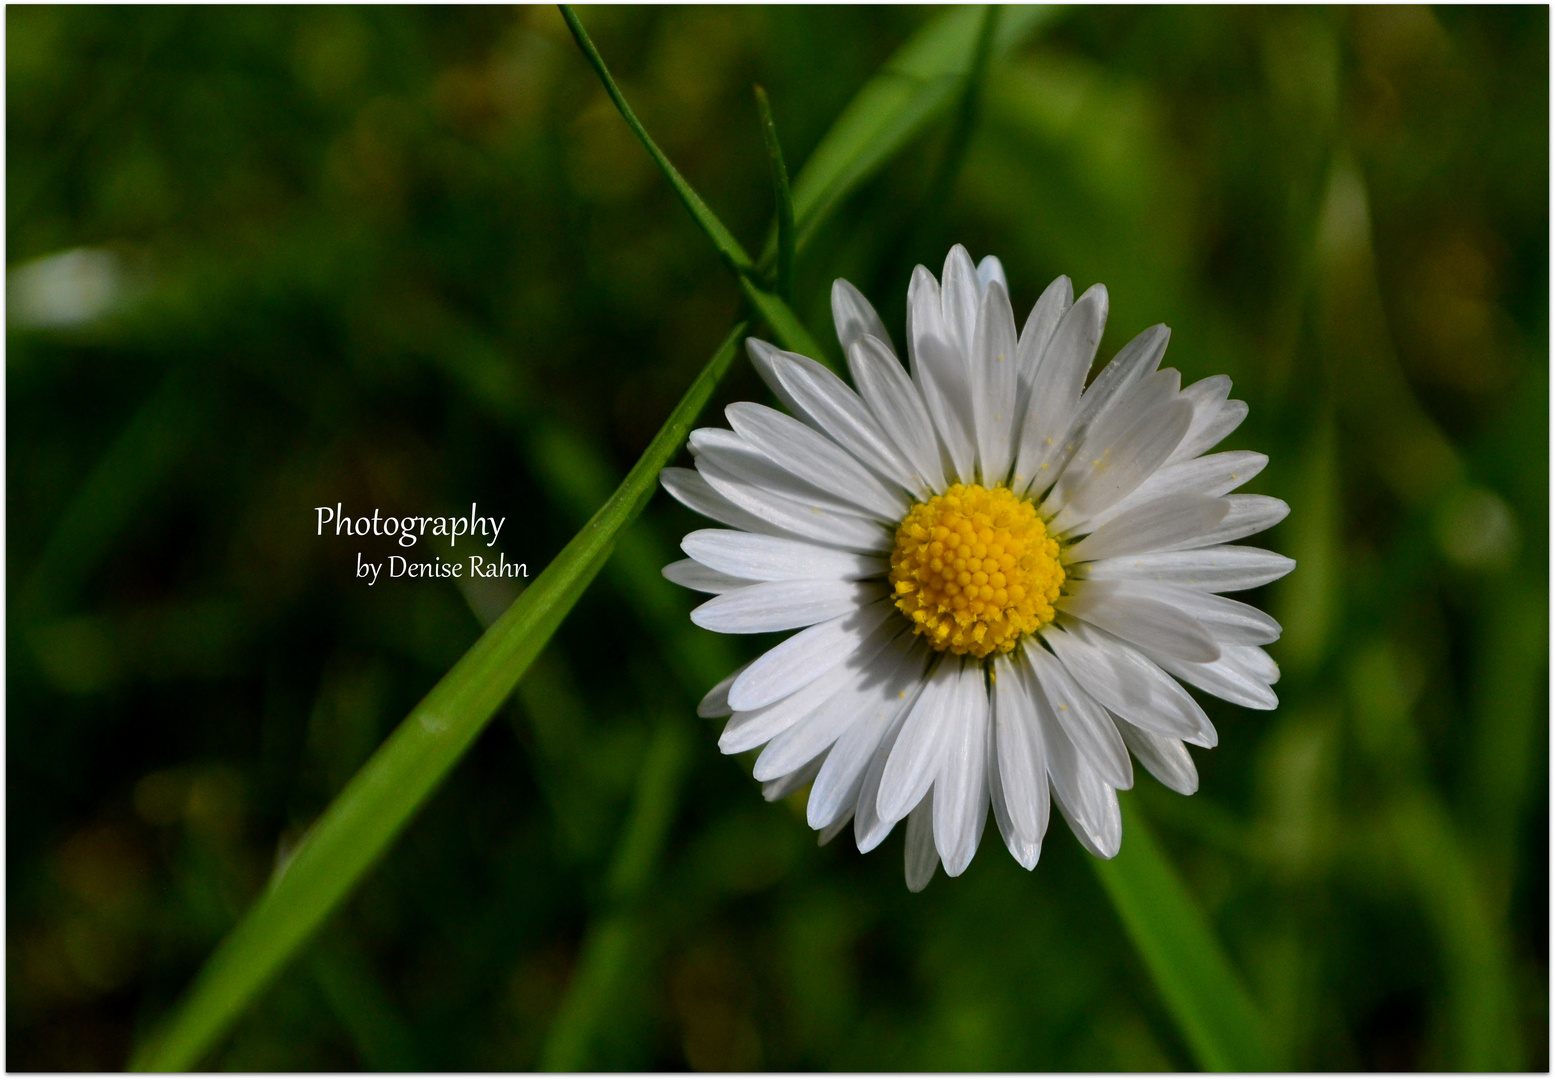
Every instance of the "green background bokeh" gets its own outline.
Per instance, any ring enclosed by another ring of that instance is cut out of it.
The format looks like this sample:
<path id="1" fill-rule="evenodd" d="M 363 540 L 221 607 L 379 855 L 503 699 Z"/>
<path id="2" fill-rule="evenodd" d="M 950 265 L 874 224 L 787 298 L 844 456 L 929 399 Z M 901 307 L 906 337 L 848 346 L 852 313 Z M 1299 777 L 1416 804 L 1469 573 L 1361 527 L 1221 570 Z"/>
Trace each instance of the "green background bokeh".
<path id="1" fill-rule="evenodd" d="M 538 573 L 622 477 L 741 310 L 736 285 L 613 108 L 552 8 L 11 8 L 7 8 L 8 1065 L 14 1069 L 119 1069 L 328 801 L 514 593 L 435 581 L 357 582 L 354 562 L 400 551 L 314 533 L 314 509 L 507 516 L 501 550 Z M 1259 542 L 1299 560 L 1290 578 L 1248 597 L 1282 620 L 1280 710 L 1266 715 L 1206 700 L 1222 744 L 1197 756 L 1201 791 L 1183 800 L 1143 774 L 1127 801 L 1149 822 L 1226 944 L 1289 1066 L 1316 1069 L 1548 1068 L 1548 8 L 1085 8 L 1063 13 L 989 70 L 966 155 L 946 171 L 947 121 L 913 144 L 826 226 L 799 263 L 795 309 L 830 344 L 829 282 L 844 275 L 873 299 L 899 341 L 911 267 L 938 268 L 950 243 L 1002 257 L 1019 313 L 1060 273 L 1110 289 L 1104 359 L 1145 326 L 1166 321 L 1185 381 L 1228 372 L 1252 415 L 1224 446 L 1271 455 L 1251 489 L 1288 500 L 1292 516 Z M 1036 872 L 1021 872 L 990 830 L 966 875 L 907 894 L 898 837 L 864 857 L 845 839 L 818 849 L 798 796 L 772 805 L 692 710 L 702 690 L 760 646 L 691 628 L 693 596 L 656 578 L 697 519 L 660 494 L 497 719 L 376 870 L 205 1064 L 243 1070 L 592 1068 L 1074 1070 L 1191 1068 L 1192 1060 L 1080 847 L 1056 817 Z M 924 9 L 708 7 L 580 11 L 648 129 L 735 234 L 759 250 L 773 210 L 750 85 L 764 84 L 795 171 L 849 98 L 932 12 Z M 742 360 L 717 400 L 770 399 Z M 615 852 L 647 829 L 652 860 L 623 870 Z M 623 905 L 619 876 L 647 883 Z"/>

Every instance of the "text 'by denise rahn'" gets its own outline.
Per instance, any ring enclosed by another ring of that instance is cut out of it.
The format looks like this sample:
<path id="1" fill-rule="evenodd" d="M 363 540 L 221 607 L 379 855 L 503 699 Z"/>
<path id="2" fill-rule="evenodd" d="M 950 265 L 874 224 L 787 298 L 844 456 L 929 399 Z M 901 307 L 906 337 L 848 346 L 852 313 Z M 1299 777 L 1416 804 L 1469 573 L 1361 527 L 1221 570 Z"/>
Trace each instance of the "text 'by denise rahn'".
<path id="1" fill-rule="evenodd" d="M 343 504 L 337 503 L 335 507 L 316 507 L 318 536 L 324 536 L 326 527 L 332 527 L 334 535 L 390 537 L 403 547 L 412 547 L 423 538 L 445 538 L 452 549 L 461 537 L 483 539 L 488 549 L 496 544 L 506 519 L 478 515 L 477 504 L 472 503 L 469 515 L 456 517 L 384 516 L 375 508 L 371 516 L 353 516 L 344 512 Z M 431 561 L 413 561 L 404 556 L 391 555 L 386 562 L 372 562 L 357 552 L 355 575 L 373 585 L 386 570 L 388 578 L 528 578 L 526 564 L 508 560 L 500 551 L 495 559 L 487 555 L 472 555 L 467 559 L 446 559 L 436 554 Z"/>

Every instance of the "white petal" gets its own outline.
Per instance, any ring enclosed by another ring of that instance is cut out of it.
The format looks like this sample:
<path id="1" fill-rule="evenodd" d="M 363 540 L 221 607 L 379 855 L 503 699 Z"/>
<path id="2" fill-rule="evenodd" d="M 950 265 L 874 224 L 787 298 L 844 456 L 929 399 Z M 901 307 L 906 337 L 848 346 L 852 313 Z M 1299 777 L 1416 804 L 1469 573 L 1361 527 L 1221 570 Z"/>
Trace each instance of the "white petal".
<path id="1" fill-rule="evenodd" d="M 1125 742 L 1148 771 L 1167 787 L 1183 795 L 1193 795 L 1198 787 L 1198 774 L 1192 758 L 1180 740 L 1168 738 L 1143 730 L 1121 719 L 1117 719 L 1118 728 Z"/>
<path id="2" fill-rule="evenodd" d="M 1195 403 L 1195 418 L 1188 434 L 1171 460 L 1175 462 L 1195 457 L 1216 445 L 1239 426 L 1249 412 L 1247 403 L 1237 400 L 1227 400 L 1232 380 L 1222 375 L 1203 380 L 1184 389 L 1184 393 Z"/>
<path id="3" fill-rule="evenodd" d="M 1092 562 L 1084 568 L 1084 577 L 1093 580 L 1136 578 L 1187 586 L 1211 592 L 1230 592 L 1255 588 L 1283 577 L 1296 567 L 1294 560 L 1272 552 L 1252 547 L 1223 545 L 1184 551 L 1153 552 Z"/>
<path id="4" fill-rule="evenodd" d="M 1103 708 L 1075 679 L 1066 666 L 1035 642 L 1027 642 L 1022 651 L 1055 720 L 1076 748 L 1110 787 L 1127 789 L 1132 786 L 1132 766 L 1126 748 Z"/>
<path id="5" fill-rule="evenodd" d="M 729 592 L 755 583 L 755 579 L 742 579 L 713 570 L 693 559 L 685 559 L 666 565 L 662 570 L 662 575 L 671 582 L 697 591 L 718 594 Z"/>
<path id="6" fill-rule="evenodd" d="M 823 764 L 826 755 L 824 751 L 813 759 L 788 774 L 766 781 L 761 788 L 765 801 L 774 802 L 789 796 L 811 783 Z"/>
<path id="7" fill-rule="evenodd" d="M 1042 468 L 1059 449 L 1071 426 L 1084 382 L 1105 325 L 1108 307 L 1106 288 L 1099 284 L 1088 290 L 1062 316 L 1032 378 L 1026 414 L 1022 419 L 1014 482 L 1016 491 L 1045 490 L 1056 476 L 1056 470 Z"/>
<path id="8" fill-rule="evenodd" d="M 834 281 L 831 294 L 831 304 L 837 335 L 844 352 L 848 351 L 854 342 L 866 335 L 871 335 L 890 346 L 891 340 L 885 325 L 867 299 L 851 283 L 839 278 Z"/>
<path id="9" fill-rule="evenodd" d="M 1008 293 L 1008 285 L 1005 272 L 1001 261 L 996 256 L 988 255 L 977 264 L 977 277 L 981 288 L 985 293 L 990 285 L 996 282 Z"/>
<path id="10" fill-rule="evenodd" d="M 838 496 L 887 521 L 898 521 L 911 504 L 901 491 L 889 489 L 847 452 L 818 432 L 792 417 L 756 403 L 740 402 L 729 405 L 725 411 L 735 431 L 751 445 L 790 472 L 818 488 Z"/>
<path id="11" fill-rule="evenodd" d="M 1145 373 L 1113 395 L 1099 399 L 1093 414 L 1083 396 L 1077 414 L 1075 436 L 1081 439 L 1088 437 L 1089 433 L 1106 432 L 1111 437 L 1131 426 L 1143 415 L 1180 396 L 1181 374 L 1173 367 Z"/>
<path id="12" fill-rule="evenodd" d="M 877 523 L 849 514 L 838 513 L 813 504 L 807 505 L 754 483 L 742 480 L 704 456 L 697 462 L 698 472 L 713 490 L 748 514 L 759 517 L 764 524 L 763 532 L 781 531 L 823 544 L 857 552 L 883 552 L 891 550 L 893 535 Z"/>
<path id="13" fill-rule="evenodd" d="M 907 716 L 885 768 L 877 798 L 877 809 L 881 822 L 898 822 L 922 799 L 937 775 L 940 759 L 948 734 L 961 719 L 963 706 L 961 670 L 965 662 L 959 658 L 942 655 L 942 659 L 929 676 L 923 691 Z"/>
<path id="14" fill-rule="evenodd" d="M 688 442 L 698 468 L 706 476 L 704 465 L 710 464 L 742 483 L 774 494 L 805 507 L 814 507 L 833 514 L 879 522 L 889 520 L 860 506 L 856 502 L 811 484 L 751 445 L 736 432 L 721 428 L 701 428 L 692 432 Z"/>
<path id="15" fill-rule="evenodd" d="M 1071 280 L 1066 276 L 1060 276 L 1046 288 L 1032 309 L 1021 331 L 1017 348 L 1018 361 L 1019 417 L 1024 418 L 1028 410 L 1031 387 L 1037 369 L 1061 318 L 1073 304 L 1073 289 Z"/>
<path id="16" fill-rule="evenodd" d="M 808 716 L 844 687 L 856 672 L 857 663 L 844 663 L 836 666 L 794 693 L 761 708 L 734 712 L 720 736 L 718 747 L 723 754 L 742 753 L 768 742 Z"/>
<path id="17" fill-rule="evenodd" d="M 941 279 L 941 305 L 944 324 L 964 364 L 963 372 L 969 372 L 973 362 L 972 344 L 978 309 L 982 292 L 975 267 L 965 247 L 956 243 L 947 255 Z"/>
<path id="18" fill-rule="evenodd" d="M 1222 544 L 1260 532 L 1278 523 L 1289 514 L 1289 506 L 1283 500 L 1263 495 L 1238 494 L 1226 496 L 1232 507 L 1224 520 L 1215 528 L 1191 540 L 1171 545 L 1162 550 L 1180 550 L 1201 548 Z"/>
<path id="19" fill-rule="evenodd" d="M 923 486 L 916 482 L 901 455 L 882 430 L 867 406 L 836 374 L 815 361 L 796 353 L 782 352 L 754 339 L 749 339 L 751 354 L 758 371 L 773 390 L 796 415 L 827 436 L 879 477 L 916 492 Z"/>
<path id="20" fill-rule="evenodd" d="M 738 711 L 748 711 L 772 704 L 803 688 L 850 657 L 896 608 L 886 598 L 858 611 L 843 615 L 795 634 L 760 657 L 736 680 L 729 693 L 729 702 Z"/>
<path id="21" fill-rule="evenodd" d="M 1114 789 L 1105 784 L 1060 728 L 1037 687 L 1028 682 L 1034 702 L 1038 703 L 1042 724 L 1051 791 L 1072 831 L 1085 849 L 1097 857 L 1110 858 L 1116 855 L 1121 843 L 1121 814 Z"/>
<path id="22" fill-rule="evenodd" d="M 944 490 L 945 484 L 940 448 L 933 424 L 919 391 L 884 342 L 870 335 L 853 342 L 848 351 L 850 371 L 864 400 L 905 461 L 918 491 L 923 492 Z"/>
<path id="23" fill-rule="evenodd" d="M 962 668 L 960 695 L 964 708 L 956 724 L 947 734 L 935 781 L 934 828 L 935 840 L 948 876 L 957 877 L 966 869 L 975 853 L 985 826 L 989 799 L 986 776 L 989 705 L 982 664 L 967 663 Z"/>
<path id="24" fill-rule="evenodd" d="M 801 580 L 761 582 L 718 596 L 692 610 L 691 619 L 694 624 L 717 633 L 738 634 L 774 632 L 812 626 L 861 608 L 886 594 L 886 585 L 880 582 Z"/>
<path id="25" fill-rule="evenodd" d="M 1205 456 L 1162 466 L 1132 493 L 1111 508 L 1097 515 L 1086 526 L 1096 528 L 1117 517 L 1148 502 L 1171 495 L 1190 493 L 1218 496 L 1227 494 L 1256 476 L 1267 464 L 1268 458 L 1264 454 L 1248 451 L 1233 451 Z"/>
<path id="26" fill-rule="evenodd" d="M 758 759 L 752 772 L 757 780 L 767 780 L 787 773 L 801 763 L 829 748 L 852 726 L 871 720 L 878 714 L 893 715 L 901 700 L 897 695 L 912 684 L 900 677 L 902 653 L 888 647 L 862 663 L 847 682 L 821 706 L 771 741 Z"/>
<path id="27" fill-rule="evenodd" d="M 1124 401 L 1138 382 L 1156 371 L 1169 343 L 1170 330 L 1161 323 L 1144 330 L 1122 348 L 1084 391 L 1077 409 L 1071 439 L 1081 440 L 1099 424 L 1106 422 L 1114 407 Z"/>
<path id="28" fill-rule="evenodd" d="M 1223 649 L 1226 658 L 1256 679 L 1271 685 L 1279 681 L 1280 674 L 1279 667 L 1264 649 L 1256 646 L 1232 645 Z"/>
<path id="29" fill-rule="evenodd" d="M 812 789 L 807 811 L 808 821 L 813 828 L 822 828 L 842 814 L 853 812 L 868 767 L 887 732 L 916 699 L 921 687 L 929 650 L 919 635 L 903 634 L 886 647 L 875 663 L 890 667 L 876 686 L 873 699 L 860 709 L 856 719 L 839 737 Z"/>
<path id="30" fill-rule="evenodd" d="M 1114 581 L 1075 581 L 1073 593 L 1061 597 L 1055 606 L 1144 649 L 1151 655 L 1170 655 L 1191 663 L 1207 663 L 1219 658 L 1220 650 L 1207 629 L 1196 620 L 1154 597 L 1141 595 L 1131 588 L 1134 582 Z"/>
<path id="31" fill-rule="evenodd" d="M 1067 556 L 1072 564 L 1151 551 L 1204 534 L 1222 522 L 1230 510 L 1230 503 L 1224 499 L 1192 494 L 1165 496 L 1142 505 L 1111 520 L 1069 549 Z"/>
<path id="32" fill-rule="evenodd" d="M 910 704 L 901 710 L 887 728 L 864 771 L 854 811 L 854 830 L 857 849 L 862 853 L 870 852 L 882 842 L 895 825 L 896 820 L 881 820 L 878 811 L 878 795 L 882 778 L 892 751 L 912 708 Z M 928 682 L 921 677 L 916 691 L 909 695 L 914 704 Z"/>
<path id="33" fill-rule="evenodd" d="M 978 311 L 972 348 L 974 382 L 972 386 L 974 419 L 981 477 L 986 487 L 1001 484 L 1006 480 L 1012 464 L 1017 392 L 1017 341 L 1012 311 L 1004 288 L 996 284 L 984 292 Z"/>
<path id="34" fill-rule="evenodd" d="M 1215 745 L 1214 728 L 1200 706 L 1173 680 L 1145 656 L 1123 642 L 1081 622 L 1066 620 L 1067 628 L 1048 627 L 1043 629 L 1043 638 L 1080 685 L 1111 712 L 1146 730 L 1168 737 L 1195 741 L 1207 746 Z"/>
<path id="35" fill-rule="evenodd" d="M 930 791 L 909 814 L 905 846 L 905 869 L 907 886 L 912 893 L 921 892 L 931 880 L 939 864 L 939 856 L 935 849 L 932 821 L 933 813 L 933 797 Z"/>
<path id="36" fill-rule="evenodd" d="M 1082 444 L 1043 507 L 1044 514 L 1053 514 L 1051 530 L 1061 535 L 1128 495 L 1155 471 L 1180 441 L 1191 419 L 1191 406 L 1178 399 L 1149 412 L 1115 439 L 1102 437 L 1100 432 Z"/>
<path id="37" fill-rule="evenodd" d="M 1123 589 L 1136 596 L 1153 598 L 1176 609 L 1201 624 L 1221 645 L 1263 645 L 1278 640 L 1282 631 L 1279 623 L 1261 610 L 1240 601 L 1191 588 L 1136 579 L 1123 584 Z"/>
<path id="38" fill-rule="evenodd" d="M 920 266 L 915 269 L 909 288 L 907 311 L 908 348 L 913 382 L 921 394 L 938 436 L 951 472 L 966 483 L 974 480 L 974 447 L 966 427 L 970 414 L 969 408 L 963 408 L 966 402 L 965 362 L 943 319 L 939 284 L 926 269 Z"/>
<path id="39" fill-rule="evenodd" d="M 669 466 L 661 471 L 660 483 L 670 495 L 694 512 L 724 524 L 743 530 L 771 535 L 792 535 L 777 526 L 735 505 L 714 490 L 696 470 Z"/>
<path id="40" fill-rule="evenodd" d="M 799 541 L 731 530 L 706 529 L 691 532 L 682 540 L 682 550 L 703 565 L 726 576 L 757 581 L 804 579 L 856 580 L 885 574 L 888 568 L 886 560 L 878 557 L 840 551 Z"/>
<path id="41" fill-rule="evenodd" d="M 1175 396 L 1180 388 L 1180 374 L 1173 369 L 1155 370 L 1163 354 L 1169 333 L 1165 327 L 1158 325 L 1140 334 L 1121 350 L 1083 393 L 1075 411 L 1075 417 L 1062 441 L 1062 448 L 1049 457 L 1050 476 L 1062 475 L 1076 449 L 1094 436 L 1101 441 L 1112 441 L 1142 416 Z"/>
<path id="42" fill-rule="evenodd" d="M 996 778 L 999 791 L 993 799 L 997 815 L 1001 807 L 1020 842 L 1018 846 L 1010 843 L 1010 831 L 1005 831 L 1006 843 L 1019 862 L 1027 851 L 1033 855 L 1033 866 L 1049 822 L 1050 799 L 1048 789 L 1045 752 L 1037 711 L 1027 692 L 1025 679 L 1016 671 L 1010 655 L 1000 654 L 994 662 L 993 733 L 997 765 L 990 779 L 991 788 Z"/>
<path id="43" fill-rule="evenodd" d="M 1009 799 L 1004 790 L 1000 763 L 996 724 L 990 723 L 988 730 L 987 753 L 987 771 L 991 805 L 997 826 L 1008 850 L 1020 865 L 1027 870 L 1033 869 L 1040 857 L 1041 847 L 1040 840 L 1035 842 L 1025 840 L 1011 820 L 1007 806 Z M 1045 783 L 1046 777 L 1044 768 L 1043 777 L 1043 802 L 1045 807 L 1048 801 Z"/>
<path id="44" fill-rule="evenodd" d="M 1185 448 L 1191 447 L 1210 426 L 1218 420 L 1233 384 L 1227 375 L 1218 375 L 1197 381 L 1182 389 L 1182 393 L 1195 405 L 1195 417 L 1189 433 L 1172 460 L 1176 461 L 1195 456 L 1209 447 L 1203 446 L 1185 453 Z"/>
<path id="45" fill-rule="evenodd" d="M 897 627 L 886 625 L 878 628 L 828 670 L 795 692 L 767 705 L 755 709 L 735 711 L 720 736 L 719 747 L 724 754 L 741 753 L 774 739 L 822 708 L 856 681 L 860 672 L 872 669 L 878 655 L 897 634 Z"/>
<path id="46" fill-rule="evenodd" d="M 732 715 L 733 709 L 728 703 L 728 692 L 734 680 L 749 666 L 748 662 L 731 673 L 709 690 L 697 707 L 697 716 L 705 718 L 716 718 Z"/>
<path id="47" fill-rule="evenodd" d="M 1221 658 L 1214 662 L 1201 664 L 1184 662 L 1169 655 L 1147 651 L 1162 668 L 1175 677 L 1217 697 L 1252 709 L 1271 710 L 1277 707 L 1278 699 L 1265 681 L 1257 678 L 1247 670 L 1244 664 L 1237 662 L 1235 654 L 1241 647 L 1227 645 Z"/>

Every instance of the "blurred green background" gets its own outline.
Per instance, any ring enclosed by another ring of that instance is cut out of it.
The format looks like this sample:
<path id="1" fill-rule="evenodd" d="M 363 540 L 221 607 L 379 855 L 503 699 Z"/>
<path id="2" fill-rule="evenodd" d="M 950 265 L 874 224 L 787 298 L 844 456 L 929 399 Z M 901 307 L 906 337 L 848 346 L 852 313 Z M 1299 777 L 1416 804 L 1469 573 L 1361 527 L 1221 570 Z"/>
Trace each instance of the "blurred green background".
<path id="1" fill-rule="evenodd" d="M 354 559 L 398 552 L 314 533 L 314 508 L 506 515 L 501 550 L 538 573 L 622 477 L 741 310 L 736 285 L 605 97 L 553 8 L 7 8 L 7 1050 L 11 1069 L 115 1069 L 168 1008 L 330 798 L 515 592 L 439 581 L 357 582 Z M 1281 709 L 1266 715 L 1207 700 L 1222 745 L 1197 755 L 1202 789 L 1184 800 L 1143 774 L 1126 800 L 1156 831 L 1253 991 L 1284 1063 L 1302 1069 L 1548 1068 L 1548 8 L 1079 9 L 1060 13 L 990 71 L 964 158 L 947 168 L 947 118 L 855 196 L 799 261 L 796 309 L 829 344 L 829 282 L 845 275 L 873 298 L 899 339 L 911 266 L 939 267 L 951 242 L 1002 257 L 1021 313 L 1057 273 L 1111 290 L 1105 358 L 1146 325 L 1166 321 L 1184 380 L 1229 372 L 1252 415 L 1226 445 L 1271 454 L 1253 489 L 1287 499 L 1293 514 L 1262 542 L 1299 560 L 1293 576 L 1250 597 L 1283 621 Z M 969 872 L 914 897 L 903 887 L 900 838 L 863 857 L 845 840 L 818 849 L 798 796 L 772 805 L 692 708 L 704 689 L 760 646 L 691 628 L 693 597 L 657 577 L 696 520 L 660 493 L 500 716 L 346 906 L 205 1063 L 220 1069 L 1164 1069 L 1194 1064 L 1080 847 L 1056 817 L 1037 871 L 1021 872 L 990 829 Z M 933 9 L 703 7 L 580 11 L 648 128 L 746 247 L 760 248 L 773 210 L 750 84 L 767 86 L 792 170 L 799 167 L 838 111 Z M 742 359 L 717 400 L 768 399 Z"/>

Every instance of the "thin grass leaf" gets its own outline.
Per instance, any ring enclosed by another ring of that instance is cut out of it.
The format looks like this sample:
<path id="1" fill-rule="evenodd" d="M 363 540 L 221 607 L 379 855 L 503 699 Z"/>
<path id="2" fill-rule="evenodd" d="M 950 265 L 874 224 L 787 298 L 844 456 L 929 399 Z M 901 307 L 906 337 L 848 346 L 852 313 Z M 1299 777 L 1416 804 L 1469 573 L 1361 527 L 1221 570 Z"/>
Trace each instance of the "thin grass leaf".
<path id="1" fill-rule="evenodd" d="M 1133 806 L 1131 795 L 1120 799 L 1124 817 L 1124 842 L 1118 856 L 1110 860 L 1090 860 L 1199 1067 L 1213 1071 L 1257 1071 L 1274 1069 L 1263 1021 L 1208 921 Z"/>
<path id="2" fill-rule="evenodd" d="M 613 496 L 400 725 L 329 806 L 267 891 L 213 954 L 167 1025 L 133 1055 L 135 1069 L 180 1071 L 194 1067 L 240 1013 L 306 941 L 374 863 L 486 725 L 608 558 L 618 533 L 639 514 L 654 490 L 658 474 L 683 444 L 695 420 L 735 356 L 747 327 L 742 322 L 730 333 Z"/>
<path id="3" fill-rule="evenodd" d="M 778 295 L 787 302 L 792 303 L 793 275 L 796 245 L 793 207 L 788 172 L 773 118 L 767 93 L 763 87 L 755 85 L 754 92 L 773 181 L 776 212 L 777 262 L 774 284 Z"/>
<path id="4" fill-rule="evenodd" d="M 440 372 L 469 397 L 473 404 L 508 428 L 524 449 L 524 461 L 543 488 L 548 504 L 581 526 L 609 496 L 619 480 L 595 444 L 566 428 L 500 346 L 478 327 L 444 307 L 428 305 L 415 312 L 402 312 L 390 323 L 404 351 L 428 356 Z M 703 633 L 688 622 L 684 592 L 663 578 L 660 568 L 679 557 L 676 544 L 640 518 L 620 535 L 605 573 L 666 655 L 667 664 L 694 700 L 738 663 L 729 639 Z"/>

